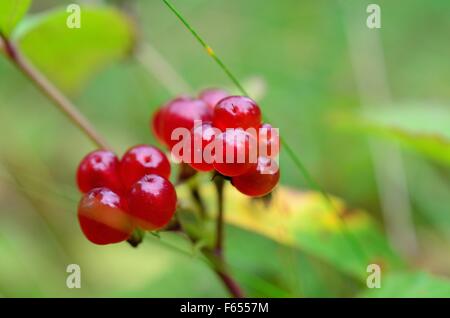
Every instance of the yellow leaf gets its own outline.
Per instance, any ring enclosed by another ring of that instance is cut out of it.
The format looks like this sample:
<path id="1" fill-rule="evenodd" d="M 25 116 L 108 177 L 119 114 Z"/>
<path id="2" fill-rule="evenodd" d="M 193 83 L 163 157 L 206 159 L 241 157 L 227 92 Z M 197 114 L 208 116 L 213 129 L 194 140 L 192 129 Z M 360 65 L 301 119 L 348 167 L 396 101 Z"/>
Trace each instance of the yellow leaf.
<path id="1" fill-rule="evenodd" d="M 366 267 L 372 263 L 380 264 L 384 270 L 401 268 L 403 264 L 399 257 L 393 252 L 375 220 L 366 212 L 362 210 L 349 210 L 341 199 L 332 197 L 333 208 L 323 197 L 320 193 L 309 191 L 303 192 L 286 187 L 280 186 L 274 192 L 270 203 L 260 200 L 251 199 L 241 194 L 230 185 L 226 185 L 225 190 L 225 218 L 227 223 L 269 238 L 282 244 L 294 247 L 328 262 L 346 273 L 362 280 L 367 277 Z M 216 197 L 214 187 L 207 183 L 200 189 L 211 213 L 215 213 L 216 205 Z"/>

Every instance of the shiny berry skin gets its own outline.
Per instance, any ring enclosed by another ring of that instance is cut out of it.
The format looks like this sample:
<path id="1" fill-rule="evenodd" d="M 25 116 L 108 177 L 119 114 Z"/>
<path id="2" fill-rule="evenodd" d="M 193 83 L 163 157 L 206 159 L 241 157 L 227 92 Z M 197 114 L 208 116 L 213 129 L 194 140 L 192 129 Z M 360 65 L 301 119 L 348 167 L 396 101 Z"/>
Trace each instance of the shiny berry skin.
<path id="1" fill-rule="evenodd" d="M 258 139 L 259 155 L 271 158 L 275 157 L 279 154 L 280 146 L 279 132 L 269 124 L 265 123 L 260 126 L 258 133 Z"/>
<path id="2" fill-rule="evenodd" d="M 88 240 L 95 244 L 103 245 L 121 242 L 128 239 L 133 230 L 130 216 L 126 212 L 126 208 L 124 200 L 116 193 L 106 188 L 96 188 L 83 195 L 78 207 L 78 218 L 81 229 Z"/>
<path id="3" fill-rule="evenodd" d="M 171 169 L 169 161 L 162 151 L 155 147 L 147 145 L 139 145 L 131 148 L 125 153 L 120 162 L 120 173 L 121 179 L 126 190 L 130 189 L 134 184 L 147 174 L 156 174 L 168 179 L 170 176 Z"/>
<path id="4" fill-rule="evenodd" d="M 231 177 L 243 174 L 256 165 L 257 159 L 257 143 L 255 137 L 242 129 L 229 129 L 225 132 L 223 132 L 216 136 L 215 143 L 215 155 L 214 168 L 220 173 L 225 176 Z"/>
<path id="5" fill-rule="evenodd" d="M 122 192 L 122 187 L 119 175 L 119 161 L 117 157 L 113 152 L 105 150 L 97 150 L 90 153 L 85 157 L 83 159 L 79 165 L 77 172 L 77 181 L 78 187 L 81 192 L 85 193 L 95 188 L 102 187 L 106 187 L 116 192 Z"/>
<path id="6" fill-rule="evenodd" d="M 152 174 L 145 176 L 136 183 L 134 185 L 128 195 L 129 211 L 136 225 L 145 230 L 157 230 L 167 225 L 172 218 L 176 210 L 177 198 L 174 187 L 166 178 Z"/>
<path id="7" fill-rule="evenodd" d="M 215 137 L 221 132 L 212 126 L 210 122 L 206 122 L 193 128 L 191 132 L 191 157 L 189 163 L 191 167 L 199 171 L 205 172 L 214 170 L 213 164 L 214 160 L 213 144 Z M 205 151 L 205 147 L 211 147 L 212 151 Z"/>
<path id="8" fill-rule="evenodd" d="M 211 89 L 206 89 L 202 91 L 199 95 L 199 99 L 203 100 L 213 111 L 219 101 L 231 95 L 226 91 L 221 89 L 213 88 L 209 88 Z"/>
<path id="9" fill-rule="evenodd" d="M 170 148 L 180 141 L 176 140 L 171 140 L 173 130 L 177 128 L 185 128 L 190 131 L 194 126 L 194 122 L 197 120 L 206 121 L 212 121 L 212 112 L 211 110 L 204 101 L 198 99 L 194 99 L 186 97 L 182 97 L 171 101 L 164 107 L 163 121 L 161 130 L 164 141 Z"/>
<path id="10" fill-rule="evenodd" d="M 254 197 L 258 197 L 266 195 L 272 191 L 275 187 L 279 181 L 280 175 L 279 167 L 276 162 L 272 159 L 263 157 L 259 157 L 257 166 L 253 168 L 248 172 L 242 175 L 238 176 L 232 178 L 232 183 L 237 189 L 237 190 L 246 195 Z"/>
<path id="11" fill-rule="evenodd" d="M 250 98 L 242 96 L 230 96 L 223 99 L 218 103 L 214 109 L 213 120 L 213 125 L 223 131 L 227 128 L 241 128 L 245 130 L 249 128 L 258 129 L 261 123 L 261 112 L 259 106 Z"/>

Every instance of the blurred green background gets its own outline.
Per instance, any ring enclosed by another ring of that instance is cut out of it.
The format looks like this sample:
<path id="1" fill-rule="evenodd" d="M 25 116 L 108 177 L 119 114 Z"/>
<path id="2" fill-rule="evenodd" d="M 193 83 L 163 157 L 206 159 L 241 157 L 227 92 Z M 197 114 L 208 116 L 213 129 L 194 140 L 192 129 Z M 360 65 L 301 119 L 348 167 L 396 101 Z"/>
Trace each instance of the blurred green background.
<path id="1" fill-rule="evenodd" d="M 450 106 L 450 41 L 450 3 L 445 0 L 420 0 L 376 1 L 381 6 L 382 29 L 372 31 L 366 27 L 368 1 L 220 0 L 174 0 L 175 4 L 251 92 L 258 96 L 263 111 L 302 160 L 310 173 L 327 192 L 345 201 L 349 209 L 362 209 L 370 214 L 386 242 L 405 263 L 405 269 L 386 280 L 380 291 L 368 291 L 363 280 L 350 275 L 337 264 L 347 259 L 323 257 L 334 246 L 325 242 L 305 249 L 292 247 L 272 238 L 233 225 L 227 228 L 227 255 L 234 273 L 250 296 L 316 297 L 359 296 L 450 296 Z M 77 162 L 94 147 L 4 56 L 0 56 L 0 296 L 66 297 L 97 296 L 177 297 L 226 296 L 226 292 L 211 270 L 197 257 L 180 253 L 177 248 L 189 249 L 181 238 L 171 235 L 158 239 L 151 236 L 136 250 L 125 244 L 103 247 L 93 246 L 82 236 L 76 217 L 76 207 L 79 197 L 75 183 Z M 102 5 L 115 6 L 129 16 L 136 30 L 134 37 L 116 39 L 113 34 L 120 33 L 111 25 L 107 45 L 127 46 L 135 39 L 138 46 L 123 59 L 118 49 L 103 66 L 101 50 L 91 51 L 103 46 L 102 37 L 76 39 L 66 35 L 60 42 L 48 41 L 43 29 L 28 36 L 21 45 L 29 58 L 51 77 L 62 78 L 60 85 L 120 155 L 135 143 L 157 143 L 149 130 L 150 114 L 160 105 L 178 94 L 196 92 L 205 87 L 224 87 L 234 91 L 232 84 L 161 1 L 94 1 Z M 280 159 L 282 184 L 301 191 L 314 190 L 283 150 Z M 33 24 L 32 15 L 67 5 L 75 1 L 35 0 L 28 15 L 17 31 L 25 35 Z M 82 288 L 74 291 L 66 287 L 66 265 L 79 264 L 82 270 Z M 70 82 L 84 60 L 90 61 L 87 76 L 75 84 Z M 51 59 L 51 53 L 62 49 L 68 58 Z M 68 32 L 62 24 L 61 32 Z"/>

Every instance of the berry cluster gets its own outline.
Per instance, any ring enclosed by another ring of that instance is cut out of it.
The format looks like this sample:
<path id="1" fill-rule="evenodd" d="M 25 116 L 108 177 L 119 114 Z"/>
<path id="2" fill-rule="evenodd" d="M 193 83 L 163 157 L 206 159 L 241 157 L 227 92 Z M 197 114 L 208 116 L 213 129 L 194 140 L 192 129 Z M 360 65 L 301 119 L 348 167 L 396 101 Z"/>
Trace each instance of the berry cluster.
<path id="1" fill-rule="evenodd" d="M 251 98 L 240 96 L 231 96 L 225 91 L 217 89 L 204 90 L 197 98 L 183 96 L 172 100 L 159 109 L 152 117 L 151 127 L 158 140 L 169 148 L 173 157 L 201 172 L 214 171 L 230 180 L 233 186 L 243 194 L 254 197 L 264 196 L 272 191 L 279 181 L 280 173 L 275 159 L 279 151 L 279 140 L 278 131 L 268 124 L 261 123 L 261 112 L 259 106 Z M 136 228 L 152 231 L 165 227 L 171 220 L 176 210 L 177 198 L 174 187 L 168 179 L 172 170 L 169 161 L 163 152 L 154 146 L 138 145 L 128 150 L 120 160 L 113 152 L 106 150 L 97 150 L 87 155 L 80 163 L 77 173 L 77 185 L 83 196 L 78 207 L 78 218 L 82 231 L 91 242 L 101 245 L 120 242 L 128 239 Z M 180 142 L 176 137 L 181 128 L 180 137 L 188 137 Z"/>
<path id="2" fill-rule="evenodd" d="M 206 172 L 214 170 L 218 173 L 231 179 L 231 183 L 242 193 L 253 197 L 263 196 L 271 192 L 278 182 L 280 175 L 278 166 L 274 159 L 277 155 L 279 150 L 279 139 L 278 132 L 270 125 L 261 123 L 261 112 L 259 106 L 252 99 L 242 96 L 231 96 L 228 92 L 218 89 L 209 89 L 200 93 L 198 98 L 183 96 L 170 101 L 155 112 L 151 121 L 151 127 L 158 140 L 170 149 L 173 157 L 189 165 L 198 171 Z M 181 128 L 186 129 L 189 133 L 188 143 L 184 142 L 180 148 L 179 134 L 175 131 Z"/>
<path id="3" fill-rule="evenodd" d="M 120 161 L 113 152 L 106 150 L 97 150 L 87 155 L 80 163 L 77 173 L 77 182 L 79 190 L 83 193 L 78 209 L 78 218 L 82 231 L 91 242 L 101 245 L 120 242 L 128 239 L 135 228 L 138 227 L 144 230 L 154 230 L 159 229 L 167 225 L 175 213 L 177 201 L 176 193 L 173 185 L 168 180 L 171 170 L 170 164 L 164 153 L 155 147 L 147 145 L 138 145 L 128 150 Z"/>

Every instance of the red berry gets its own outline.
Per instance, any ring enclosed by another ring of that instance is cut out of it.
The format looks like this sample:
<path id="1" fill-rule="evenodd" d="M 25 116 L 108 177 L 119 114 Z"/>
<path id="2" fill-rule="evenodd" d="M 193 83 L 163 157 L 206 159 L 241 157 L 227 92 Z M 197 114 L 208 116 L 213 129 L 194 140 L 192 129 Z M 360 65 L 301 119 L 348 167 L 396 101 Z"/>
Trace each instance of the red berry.
<path id="1" fill-rule="evenodd" d="M 223 99 L 215 106 L 213 117 L 213 126 L 214 126 L 224 131 L 228 128 L 241 128 L 245 130 L 249 128 L 259 129 L 261 121 L 261 112 L 259 106 L 250 98 L 242 96 L 230 96 Z"/>
<path id="2" fill-rule="evenodd" d="M 199 98 L 202 100 L 213 110 L 219 101 L 231 95 L 227 91 L 220 89 L 210 88 L 212 89 L 206 89 L 202 91 L 199 95 Z"/>
<path id="3" fill-rule="evenodd" d="M 269 124 L 266 123 L 261 125 L 258 131 L 258 139 L 259 155 L 271 158 L 273 158 L 277 156 L 279 152 L 280 146 L 279 132 Z"/>
<path id="4" fill-rule="evenodd" d="M 207 121 L 212 121 L 212 111 L 203 100 L 182 97 L 171 101 L 164 107 L 164 116 L 161 130 L 163 138 L 166 144 L 171 148 L 180 141 L 171 139 L 172 133 L 176 128 L 183 128 L 190 130 L 194 127 L 194 123 L 196 120 Z"/>
<path id="5" fill-rule="evenodd" d="M 214 169 L 213 165 L 214 159 L 214 146 L 213 142 L 215 138 L 219 131 L 213 127 L 212 127 L 211 123 L 203 123 L 202 125 L 198 125 L 194 127 L 191 133 L 191 141 L 190 166 L 199 171 L 205 172 L 210 171 Z M 205 151 L 205 147 L 210 147 L 211 151 Z"/>
<path id="6" fill-rule="evenodd" d="M 253 168 L 248 172 L 242 175 L 238 176 L 232 178 L 232 184 L 242 193 L 249 196 L 256 197 L 263 196 L 271 192 L 277 184 L 279 182 L 280 174 L 279 168 L 276 162 L 272 159 L 263 157 L 259 157 L 257 166 Z"/>
<path id="7" fill-rule="evenodd" d="M 170 176 L 171 169 L 169 161 L 163 152 L 155 147 L 147 145 L 139 145 L 129 149 L 124 155 L 120 163 L 120 172 L 123 183 L 126 189 L 130 189 L 134 184 L 147 174 L 156 174 L 168 179 Z"/>
<path id="8" fill-rule="evenodd" d="M 102 245 L 120 242 L 128 239 L 133 230 L 133 228 L 130 217 L 126 212 L 125 204 L 118 194 L 106 188 L 96 188 L 83 195 L 78 207 L 78 218 L 82 231 L 89 241 L 96 244 Z"/>
<path id="9" fill-rule="evenodd" d="M 119 161 L 117 157 L 113 152 L 105 150 L 98 150 L 88 154 L 81 162 L 77 171 L 77 183 L 80 191 L 84 193 L 98 187 L 106 187 L 112 190 L 120 193 L 122 190 L 119 174 Z"/>
<path id="10" fill-rule="evenodd" d="M 243 174 L 256 164 L 257 160 L 257 145 L 255 137 L 242 129 L 229 129 L 225 132 L 223 132 L 218 135 L 215 140 L 215 157 L 214 168 L 220 173 L 226 176 L 237 176 Z"/>
<path id="11" fill-rule="evenodd" d="M 136 183 L 132 188 L 128 196 L 129 210 L 130 213 L 133 217 L 135 223 L 144 230 L 154 230 L 159 229 L 167 225 L 175 213 L 177 200 L 176 192 L 172 184 L 166 179 L 160 176 L 152 174 L 145 176 Z"/>

